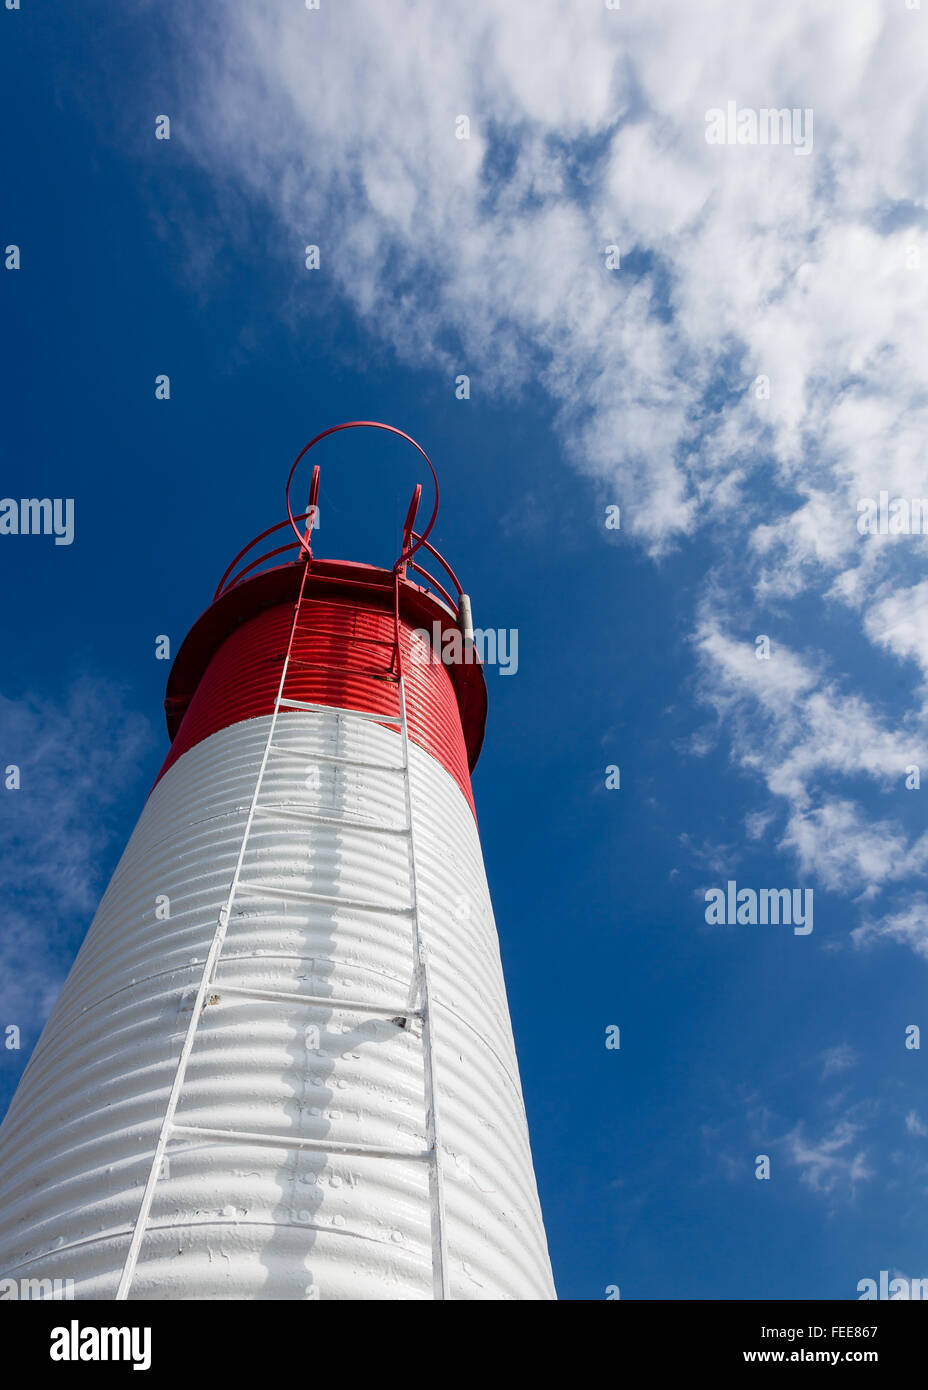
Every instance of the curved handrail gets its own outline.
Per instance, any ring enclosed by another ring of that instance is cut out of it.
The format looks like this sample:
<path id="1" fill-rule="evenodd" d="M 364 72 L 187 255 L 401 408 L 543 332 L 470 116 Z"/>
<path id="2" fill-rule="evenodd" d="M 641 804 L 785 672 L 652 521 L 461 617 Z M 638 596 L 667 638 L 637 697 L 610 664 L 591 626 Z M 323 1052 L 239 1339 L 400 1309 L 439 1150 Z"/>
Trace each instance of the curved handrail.
<path id="1" fill-rule="evenodd" d="M 396 427 L 377 421 L 357 420 L 330 427 L 313 438 L 296 456 L 288 476 L 285 493 L 288 518 L 299 543 L 307 558 L 312 559 L 310 545 L 297 529 L 290 502 L 290 492 L 293 478 L 299 464 L 308 451 L 325 438 L 342 430 L 365 427 L 382 430 L 400 437 L 412 445 L 424 459 L 431 473 L 435 491 L 435 499 L 430 518 L 419 540 L 410 548 L 404 547 L 394 566 L 394 571 L 408 561 L 418 548 L 424 544 L 436 521 L 439 507 L 439 486 L 436 472 L 432 463 L 425 451 L 412 437 Z"/>
<path id="2" fill-rule="evenodd" d="M 457 592 L 459 599 L 463 592 L 463 588 L 450 565 L 433 545 L 423 536 L 419 538 L 420 542 L 428 552 L 441 564 Z M 426 573 L 419 569 L 419 573 Z M 418 570 L 419 566 L 413 566 Z M 426 574 L 426 578 L 432 578 Z M 416 538 L 415 533 L 412 538 Z"/>
<path id="3" fill-rule="evenodd" d="M 295 542 L 289 541 L 284 545 L 264 553 L 234 576 L 224 592 L 228 592 L 232 588 L 236 587 L 248 574 L 255 570 L 266 561 L 274 557 L 298 548 Z"/>
<path id="4" fill-rule="evenodd" d="M 288 518 L 268 528 L 250 541 L 237 554 L 227 568 L 220 580 L 213 598 L 213 602 L 221 595 L 226 586 L 226 582 L 240 560 L 255 546 L 262 540 L 291 523 L 292 519 Z M 312 514 L 308 511 L 300 516 L 293 519 L 297 521 L 305 520 Z M 288 543 L 286 547 L 280 549 L 290 549 L 293 543 Z M 268 554 L 281 553 L 279 549 Z M 248 569 L 255 568 L 252 564 Z M 263 558 L 270 558 L 266 554 Z"/>
<path id="5" fill-rule="evenodd" d="M 350 428 L 369 427 L 397 435 L 413 445 L 426 461 L 434 483 L 435 499 L 429 521 L 420 533 L 413 530 L 421 494 L 421 484 L 416 484 L 403 528 L 400 554 L 392 570 L 402 579 L 407 566 L 438 594 L 455 616 L 459 616 L 463 589 L 452 568 L 428 538 L 436 521 L 439 503 L 439 488 L 436 472 L 426 453 L 412 437 L 395 427 L 374 421 L 353 421 L 332 427 L 320 433 L 301 450 L 290 469 L 286 487 L 287 518 L 264 530 L 238 552 L 222 576 L 213 597 L 213 602 L 233 588 L 266 561 L 296 549 L 307 563 L 312 561 L 311 536 L 316 520 L 320 478 L 319 465 L 314 466 L 307 512 L 294 516 L 290 502 L 290 490 L 297 466 L 310 449 L 328 435 Z M 261 542 L 287 526 L 293 530 L 295 539 L 259 555 L 236 573 L 237 566 Z M 439 563 L 449 578 L 457 599 L 435 577 L 411 559 L 421 548 Z M 297 527 L 299 522 L 309 522 L 302 535 Z"/>

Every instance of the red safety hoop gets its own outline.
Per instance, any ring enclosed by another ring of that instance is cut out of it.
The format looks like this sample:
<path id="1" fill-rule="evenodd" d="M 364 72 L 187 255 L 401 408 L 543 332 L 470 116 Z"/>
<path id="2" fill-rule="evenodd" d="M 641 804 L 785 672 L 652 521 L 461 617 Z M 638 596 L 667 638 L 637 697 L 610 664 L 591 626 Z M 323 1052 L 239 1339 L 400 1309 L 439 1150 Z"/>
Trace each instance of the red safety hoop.
<path id="1" fill-rule="evenodd" d="M 400 437 L 412 445 L 425 461 L 430 471 L 435 491 L 435 500 L 429 521 L 413 546 L 404 545 L 394 566 L 394 570 L 405 564 L 420 546 L 424 544 L 436 521 L 439 507 L 439 486 L 436 471 L 424 449 L 409 435 L 396 427 L 380 422 L 364 420 L 357 420 L 330 427 L 313 438 L 296 456 L 287 480 L 285 496 L 288 519 L 300 546 L 308 561 L 313 557 L 308 540 L 298 531 L 290 500 L 291 486 L 297 467 L 308 451 L 326 437 L 343 430 L 363 427 L 382 430 Z"/>

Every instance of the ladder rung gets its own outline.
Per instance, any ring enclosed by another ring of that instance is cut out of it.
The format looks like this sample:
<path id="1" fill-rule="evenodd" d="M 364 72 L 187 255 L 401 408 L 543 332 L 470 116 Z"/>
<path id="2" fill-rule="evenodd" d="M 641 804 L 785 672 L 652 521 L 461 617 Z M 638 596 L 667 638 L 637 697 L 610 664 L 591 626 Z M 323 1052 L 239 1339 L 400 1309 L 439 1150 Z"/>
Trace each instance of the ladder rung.
<path id="1" fill-rule="evenodd" d="M 201 1126 L 172 1124 L 171 1129 L 172 1137 L 177 1134 L 213 1139 L 230 1144 L 253 1144 L 281 1148 L 306 1149 L 339 1154 L 411 1160 L 431 1159 L 432 1153 L 431 1149 L 412 1151 L 396 1150 L 378 1146 L 264 1133 L 210 1128 Z"/>
<path id="2" fill-rule="evenodd" d="M 350 715 L 360 718 L 380 723 L 390 723 L 402 727 L 402 717 L 398 715 L 393 716 L 366 711 L 345 708 L 337 706 L 307 702 L 286 697 L 279 699 L 277 703 L 279 708 L 285 707 L 314 712 Z"/>
<path id="3" fill-rule="evenodd" d="M 359 909 L 409 915 L 415 910 L 411 905 L 399 905 L 371 902 L 315 893 L 307 890 L 295 889 L 260 883 L 250 883 L 239 881 L 238 892 L 263 894 L 268 896 L 287 898 L 297 901 L 313 902 L 348 909 Z"/>
<path id="4" fill-rule="evenodd" d="M 390 764 L 374 763 L 348 757 L 288 748 L 278 744 L 271 744 L 271 752 L 311 761 L 351 766 L 367 770 L 377 770 L 401 772 L 406 772 L 406 763 Z"/>
<path id="5" fill-rule="evenodd" d="M 409 835 L 409 826 L 394 826 L 344 818 L 326 816 L 318 813 L 280 806 L 265 805 L 255 806 L 255 812 L 278 815 L 301 822 L 375 831 L 392 834 Z"/>
<path id="6" fill-rule="evenodd" d="M 299 634 L 302 639 L 321 637 L 330 637 L 341 643 L 362 643 L 383 646 L 396 650 L 396 640 L 366 636 L 352 632 L 338 632 L 326 629 L 317 628 L 310 625 L 299 630 Z"/>
<path id="7" fill-rule="evenodd" d="M 398 682 L 398 676 L 386 668 L 378 671 L 339 664 L 338 665 L 315 661 L 311 661 L 290 657 L 289 666 L 298 666 L 309 669 L 352 674 L 394 683 Z"/>
<path id="8" fill-rule="evenodd" d="M 362 1012 L 389 1018 L 422 1017 L 422 1011 L 405 1007 L 386 1007 L 355 1000 L 272 990 L 264 990 L 228 985 L 219 980 L 213 980 L 209 988 L 221 998 L 223 993 L 270 1002 L 295 1003 L 310 1006 L 324 1006 L 335 1011 Z"/>

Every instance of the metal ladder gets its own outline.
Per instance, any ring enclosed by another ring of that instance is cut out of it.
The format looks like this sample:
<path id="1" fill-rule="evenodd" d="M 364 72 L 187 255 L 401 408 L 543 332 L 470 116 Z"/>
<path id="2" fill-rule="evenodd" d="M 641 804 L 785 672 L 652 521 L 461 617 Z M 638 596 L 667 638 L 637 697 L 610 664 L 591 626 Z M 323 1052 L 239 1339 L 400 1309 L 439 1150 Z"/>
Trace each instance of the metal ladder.
<path id="1" fill-rule="evenodd" d="M 310 567 L 305 560 L 271 721 L 228 894 L 220 912 L 202 972 L 115 1299 L 128 1299 L 170 1140 L 204 1138 L 231 1144 L 249 1144 L 391 1160 L 420 1160 L 428 1164 L 433 1298 L 450 1298 L 443 1174 L 435 1077 L 429 964 L 421 929 L 418 899 L 411 783 L 410 746 L 402 649 L 399 601 L 404 565 L 394 568 L 394 644 L 390 665 L 380 676 L 396 685 L 399 709 L 395 716 L 338 708 L 338 714 L 397 727 L 401 735 L 402 762 L 380 766 L 401 772 L 404 786 L 405 825 L 390 830 L 408 839 L 409 902 L 401 907 L 335 897 L 242 880 L 243 867 L 254 817 L 266 812 L 305 822 L 381 830 L 385 827 L 293 809 L 262 805 L 259 800 L 281 710 L 299 710 L 309 713 L 332 713 L 336 707 L 286 697 L 285 686 L 291 664 L 329 669 L 358 670 L 298 660 L 292 656 Z M 273 1002 L 332 1008 L 371 1016 L 417 1018 L 422 1031 L 426 1149 L 411 1150 L 299 1137 L 288 1134 L 272 1135 L 181 1124 L 175 1118 L 206 1000 L 215 988 L 227 994 Z M 411 917 L 413 969 L 406 1003 L 389 1007 L 377 1006 L 361 1001 L 225 985 L 215 980 L 234 904 L 239 893 L 404 915 Z M 376 766 L 351 759 L 327 759 L 359 766 Z"/>

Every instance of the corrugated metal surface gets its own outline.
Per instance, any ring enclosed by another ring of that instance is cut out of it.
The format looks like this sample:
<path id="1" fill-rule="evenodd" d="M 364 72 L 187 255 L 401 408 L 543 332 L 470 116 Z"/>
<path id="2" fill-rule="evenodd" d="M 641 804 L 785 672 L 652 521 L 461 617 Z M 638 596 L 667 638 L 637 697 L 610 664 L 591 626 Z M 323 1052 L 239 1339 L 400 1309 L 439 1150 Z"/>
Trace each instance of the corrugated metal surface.
<path id="1" fill-rule="evenodd" d="M 388 671 L 394 643 L 394 615 L 374 608 L 362 601 L 312 599 L 304 599 L 287 679 L 286 695 L 294 699 L 395 716 L 398 708 L 396 684 L 369 673 Z M 292 604 L 282 604 L 262 611 L 231 634 L 214 655 L 196 690 L 165 761 L 163 772 L 196 742 L 237 721 L 272 712 L 293 616 Z M 473 808 L 467 755 L 453 683 L 441 660 L 422 660 L 423 645 L 406 623 L 401 624 L 409 736 L 439 760 L 455 778 Z"/>
<path id="2" fill-rule="evenodd" d="M 77 1298 L 113 1298 L 203 963 L 229 884 L 270 720 L 262 717 L 232 725 L 195 744 L 155 786 L 0 1130 L 0 1275 L 74 1279 Z M 364 999 L 403 1013 L 412 965 L 410 917 L 343 907 L 338 899 L 408 903 L 406 839 L 386 830 L 302 824 L 271 813 L 255 818 L 243 878 L 329 895 L 333 906 L 240 895 L 235 902 L 215 992 L 203 1015 L 178 1115 L 180 1123 L 422 1149 L 424 1141 L 422 1047 L 418 1037 L 389 1020 L 360 1019 L 337 1000 Z M 430 955 L 452 1298 L 544 1299 L 555 1297 L 536 1191 L 493 917 L 474 820 L 457 784 L 435 759 L 411 746 L 421 924 Z M 430 1299 L 432 1275 L 426 1164 L 175 1139 L 155 1199 L 131 1297 Z M 326 759 L 397 765 L 402 743 L 392 731 L 333 712 L 281 714 L 261 801 L 399 828 L 404 823 L 401 774 Z M 269 1004 L 222 993 L 226 984 L 331 997 L 326 1006 Z M 170 898 L 169 920 L 155 912 L 160 894 Z"/>

